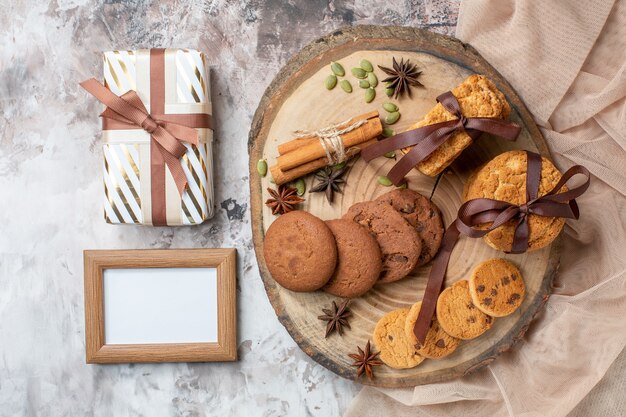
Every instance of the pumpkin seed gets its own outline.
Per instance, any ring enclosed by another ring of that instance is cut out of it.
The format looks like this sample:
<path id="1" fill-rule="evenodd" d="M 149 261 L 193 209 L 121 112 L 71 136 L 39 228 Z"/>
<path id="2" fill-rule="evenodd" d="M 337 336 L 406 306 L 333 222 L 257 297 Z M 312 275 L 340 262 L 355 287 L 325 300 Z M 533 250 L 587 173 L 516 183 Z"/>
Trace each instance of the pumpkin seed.
<path id="1" fill-rule="evenodd" d="M 367 74 L 367 79 L 371 87 L 376 87 L 378 84 L 378 79 L 376 75 L 372 72 L 371 72 Z"/>
<path id="2" fill-rule="evenodd" d="M 394 130 L 388 127 L 385 127 L 382 132 L 382 135 L 385 137 L 390 137 L 395 135 L 395 134 Z"/>
<path id="3" fill-rule="evenodd" d="M 405 182 L 396 188 L 401 189 L 406 189 L 408 188 L 408 184 L 409 183 Z"/>
<path id="4" fill-rule="evenodd" d="M 351 70 L 352 75 L 356 77 L 356 78 L 363 79 L 367 77 L 367 72 L 361 68 L 357 67 L 353 68 Z"/>
<path id="5" fill-rule="evenodd" d="M 265 177 L 267 173 L 268 168 L 267 163 L 265 159 L 260 159 L 257 163 L 257 170 L 258 172 L 261 177 Z"/>
<path id="6" fill-rule="evenodd" d="M 391 180 L 388 177 L 384 176 L 378 176 L 377 181 L 378 179 L 378 183 L 382 185 L 387 187 L 392 185 L 392 184 Z"/>
<path id="7" fill-rule="evenodd" d="M 344 168 L 346 165 L 346 161 L 342 162 L 334 165 L 333 164 L 331 168 L 334 170 L 338 170 Z"/>
<path id="8" fill-rule="evenodd" d="M 389 87 L 385 89 L 385 92 L 388 97 L 389 97 L 393 96 L 394 92 L 394 89 Z"/>
<path id="9" fill-rule="evenodd" d="M 365 59 L 362 59 L 360 63 L 360 67 L 364 70 L 371 73 L 374 69 L 372 63 L 369 61 Z"/>
<path id="10" fill-rule="evenodd" d="M 333 74 L 332 74 L 328 76 L 325 81 L 325 87 L 329 90 L 331 90 L 336 86 L 337 82 L 337 77 Z"/>
<path id="11" fill-rule="evenodd" d="M 383 155 L 387 158 L 391 158 L 389 159 L 395 158 L 396 154 L 395 151 L 391 151 L 386 153 Z"/>
<path id="12" fill-rule="evenodd" d="M 340 83 L 340 87 L 347 93 L 351 93 L 352 91 L 352 87 L 349 81 L 347 80 L 342 80 Z"/>
<path id="13" fill-rule="evenodd" d="M 389 125 L 391 125 L 395 123 L 399 120 L 400 116 L 400 112 L 396 111 L 388 114 L 385 118 L 385 123 Z"/>
<path id="14" fill-rule="evenodd" d="M 365 99 L 366 103 L 369 103 L 373 101 L 376 95 L 376 93 L 374 89 L 370 87 L 370 88 L 367 89 L 365 93 Z"/>
<path id="15" fill-rule="evenodd" d="M 365 89 L 366 89 L 370 87 L 370 83 L 368 81 L 364 80 L 360 80 L 359 83 L 359 87 Z"/>
<path id="16" fill-rule="evenodd" d="M 398 107 L 395 104 L 387 102 L 389 103 L 383 103 L 383 108 L 388 112 L 394 112 L 398 111 Z"/>
<path id="17" fill-rule="evenodd" d="M 343 67 L 340 63 L 336 62 L 331 62 L 331 69 L 334 74 L 338 76 L 343 76 L 345 75 L 345 71 Z"/>
<path id="18" fill-rule="evenodd" d="M 303 196 L 304 195 L 306 190 L 306 186 L 305 182 L 303 178 L 299 178 L 295 183 L 294 185 L 297 191 L 297 195 L 299 196 Z"/>

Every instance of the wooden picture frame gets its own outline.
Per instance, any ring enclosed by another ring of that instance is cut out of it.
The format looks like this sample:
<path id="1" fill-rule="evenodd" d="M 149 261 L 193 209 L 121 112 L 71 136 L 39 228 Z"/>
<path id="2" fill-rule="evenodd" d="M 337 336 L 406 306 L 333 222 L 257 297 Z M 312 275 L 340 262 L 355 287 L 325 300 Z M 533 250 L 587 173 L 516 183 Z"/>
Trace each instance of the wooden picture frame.
<path id="1" fill-rule="evenodd" d="M 236 249 L 169 249 L 165 250 L 84 250 L 85 326 L 86 350 L 86 362 L 90 364 L 159 362 L 190 362 L 233 361 L 237 359 L 236 330 Z M 206 268 L 215 268 L 217 288 L 217 319 L 216 342 L 170 343 L 106 343 L 105 330 L 105 270 L 115 270 L 138 269 L 147 270 L 150 274 L 152 268 L 195 268 L 201 272 Z"/>

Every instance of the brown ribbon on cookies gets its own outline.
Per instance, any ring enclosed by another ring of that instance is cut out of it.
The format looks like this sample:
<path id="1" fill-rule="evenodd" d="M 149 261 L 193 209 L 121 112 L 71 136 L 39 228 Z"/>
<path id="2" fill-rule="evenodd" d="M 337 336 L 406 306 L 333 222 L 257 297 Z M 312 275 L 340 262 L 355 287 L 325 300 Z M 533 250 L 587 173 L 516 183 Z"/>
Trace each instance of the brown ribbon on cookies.
<path id="1" fill-rule="evenodd" d="M 533 214 L 548 217 L 579 219 L 579 210 L 575 199 L 581 195 L 588 189 L 590 182 L 590 173 L 585 167 L 577 165 L 568 169 L 557 184 L 545 195 L 538 197 L 541 172 L 541 155 L 527 151 L 526 196 L 526 203 L 519 205 L 492 199 L 480 198 L 467 201 L 458 209 L 458 217 L 446 230 L 440 250 L 433 262 L 417 320 L 414 327 L 414 333 L 418 341 L 418 348 L 424 343 L 427 332 L 436 309 L 436 304 L 445 276 L 450 256 L 460 234 L 473 238 L 481 237 L 511 220 L 517 220 L 511 253 L 522 253 L 527 250 L 529 236 L 528 215 Z M 587 179 L 580 185 L 559 194 L 559 191 L 569 179 L 578 174 L 584 175 Z M 486 223 L 492 223 L 487 229 L 475 229 L 474 227 Z"/>
<path id="2" fill-rule="evenodd" d="M 482 133 L 489 133 L 512 141 L 516 139 L 522 129 L 519 125 L 496 118 L 468 118 L 463 115 L 458 100 L 449 90 L 437 97 L 437 101 L 443 105 L 448 111 L 457 117 L 456 119 L 425 126 L 404 132 L 383 140 L 363 150 L 362 157 L 367 162 L 386 153 L 412 146 L 414 147 L 389 171 L 387 176 L 395 186 L 399 186 L 407 173 L 419 163 L 425 159 L 448 139 L 455 132 L 464 131 L 475 140 Z"/>

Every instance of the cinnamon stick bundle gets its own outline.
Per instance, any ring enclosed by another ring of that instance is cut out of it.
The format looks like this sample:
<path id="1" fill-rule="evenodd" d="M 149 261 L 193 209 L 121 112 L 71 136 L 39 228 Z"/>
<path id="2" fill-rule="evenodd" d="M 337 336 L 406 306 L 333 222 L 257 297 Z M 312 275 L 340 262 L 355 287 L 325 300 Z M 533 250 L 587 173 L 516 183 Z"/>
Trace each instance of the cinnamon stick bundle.
<path id="1" fill-rule="evenodd" d="M 328 165 L 327 159 L 325 156 L 312 161 L 290 170 L 282 171 L 278 165 L 270 166 L 270 172 L 274 181 L 277 185 L 281 185 L 318 170 Z M 361 151 L 363 149 L 377 142 L 376 140 L 372 140 L 347 149 L 346 154 L 348 160 L 358 155 Z"/>
<path id="2" fill-rule="evenodd" d="M 277 159 L 277 163 L 281 170 L 286 171 L 323 157 L 327 154 L 320 141 L 315 138 L 311 138 L 316 140 L 302 139 L 294 139 L 297 141 L 306 141 L 303 145 L 296 147 L 292 150 L 280 155 Z M 346 125 L 352 124 L 362 120 L 368 120 L 365 124 L 351 131 L 341 135 L 344 149 L 363 143 L 376 137 L 382 133 L 382 124 L 376 111 L 351 119 Z"/>
<path id="3" fill-rule="evenodd" d="M 276 165 L 269 168 L 275 183 L 280 185 L 288 182 L 327 166 L 329 162 L 326 155 L 326 151 L 320 142 L 320 138 L 316 136 L 294 139 L 278 146 L 279 155 Z M 377 110 L 353 118 L 336 129 L 339 130 L 364 120 L 365 123 L 339 136 L 343 145 L 346 159 L 354 157 L 365 147 L 375 142 L 376 138 L 382 133 L 382 125 Z"/>

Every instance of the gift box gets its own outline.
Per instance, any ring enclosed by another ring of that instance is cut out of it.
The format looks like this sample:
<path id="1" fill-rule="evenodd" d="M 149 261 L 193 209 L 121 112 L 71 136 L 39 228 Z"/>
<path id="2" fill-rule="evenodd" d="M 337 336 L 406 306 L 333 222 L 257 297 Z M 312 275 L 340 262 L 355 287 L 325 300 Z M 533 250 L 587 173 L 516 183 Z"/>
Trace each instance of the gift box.
<path id="1" fill-rule="evenodd" d="M 212 134 L 209 73 L 203 53 L 188 49 L 146 49 L 131 51 L 110 51 L 104 53 L 104 86 L 92 79 L 80 84 L 107 106 L 103 113 L 104 193 L 104 214 L 107 222 L 116 224 L 173 225 L 198 225 L 213 216 Z"/>

